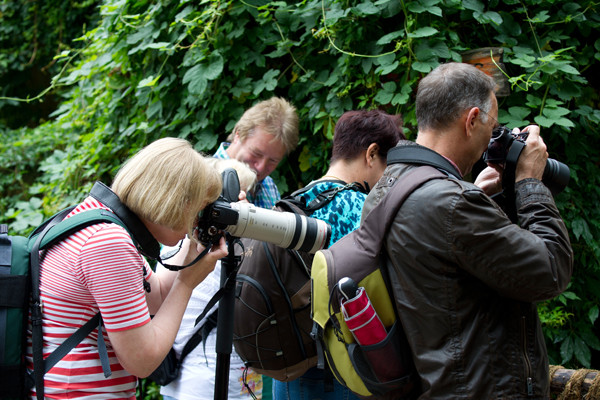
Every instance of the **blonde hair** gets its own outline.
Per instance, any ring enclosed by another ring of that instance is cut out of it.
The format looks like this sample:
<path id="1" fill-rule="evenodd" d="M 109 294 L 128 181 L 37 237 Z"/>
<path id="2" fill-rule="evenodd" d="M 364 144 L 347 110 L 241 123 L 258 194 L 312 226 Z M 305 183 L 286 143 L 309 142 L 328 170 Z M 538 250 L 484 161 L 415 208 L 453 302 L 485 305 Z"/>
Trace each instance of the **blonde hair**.
<path id="1" fill-rule="evenodd" d="M 283 98 L 273 97 L 256 104 L 245 112 L 235 126 L 232 133 L 229 135 L 228 140 L 233 142 L 236 132 L 242 142 L 251 135 L 256 127 L 260 127 L 270 134 L 276 139 L 281 141 L 286 150 L 287 155 L 297 147 L 299 133 L 298 128 L 299 122 L 297 113 L 295 107 Z"/>
<path id="2" fill-rule="evenodd" d="M 216 170 L 208 165 L 204 156 L 194 150 L 188 141 L 170 137 L 157 140 L 145 147 L 128 160 L 119 170 L 112 185 L 112 189 L 122 202 L 138 216 L 160 225 L 176 230 L 187 228 L 189 237 L 192 237 L 192 232 L 198 212 L 218 198 L 222 189 L 221 177 Z"/>
<path id="3" fill-rule="evenodd" d="M 216 169 L 221 174 L 226 168 L 232 168 L 236 170 L 240 184 L 241 190 L 248 192 L 255 185 L 257 178 L 256 174 L 247 164 L 236 159 L 222 159 L 214 157 L 207 157 L 207 161 L 211 167 Z"/>

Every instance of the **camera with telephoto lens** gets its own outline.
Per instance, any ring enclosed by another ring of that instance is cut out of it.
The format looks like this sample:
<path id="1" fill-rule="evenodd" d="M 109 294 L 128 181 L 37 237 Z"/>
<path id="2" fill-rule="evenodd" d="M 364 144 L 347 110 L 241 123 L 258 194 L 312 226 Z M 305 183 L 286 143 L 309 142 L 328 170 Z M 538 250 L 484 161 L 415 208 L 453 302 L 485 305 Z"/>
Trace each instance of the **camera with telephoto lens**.
<path id="1" fill-rule="evenodd" d="M 313 218 L 300 215 L 290 212 L 272 210 L 261 208 L 247 202 L 238 202 L 240 188 L 238 176 L 234 169 L 229 168 L 222 172 L 223 184 L 222 194 L 215 202 L 208 205 L 200 214 L 198 224 L 199 240 L 205 247 L 217 241 L 224 231 L 235 237 L 254 239 L 271 243 L 280 247 L 314 253 L 328 245 L 331 235 L 331 228 L 326 222 Z"/>
<path id="2" fill-rule="evenodd" d="M 484 160 L 486 163 L 503 165 L 507 168 L 506 164 L 507 158 L 516 157 L 513 161 L 515 165 L 511 167 L 516 168 L 516 164 L 522 148 L 528 136 L 528 132 L 514 133 L 505 126 L 499 126 L 493 130 L 491 139 L 488 145 L 488 149 L 484 154 Z M 567 165 L 554 159 L 548 158 L 543 174 L 542 181 L 550 190 L 554 196 L 559 193 L 568 185 L 570 177 L 570 170 Z M 514 155 L 510 152 L 515 142 L 519 142 L 523 144 L 522 146 L 515 146 Z"/>

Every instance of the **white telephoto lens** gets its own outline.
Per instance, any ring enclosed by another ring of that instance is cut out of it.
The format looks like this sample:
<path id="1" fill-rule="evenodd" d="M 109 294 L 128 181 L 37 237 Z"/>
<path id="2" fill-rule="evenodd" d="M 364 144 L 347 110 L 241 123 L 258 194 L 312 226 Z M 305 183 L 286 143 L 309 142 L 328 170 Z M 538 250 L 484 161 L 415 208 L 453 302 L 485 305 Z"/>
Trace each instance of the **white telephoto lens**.
<path id="1" fill-rule="evenodd" d="M 240 202 L 231 203 L 231 207 L 237 210 L 239 214 L 237 224 L 229 226 L 225 229 L 233 236 L 249 238 L 271 243 L 281 247 L 304 251 L 313 253 L 327 246 L 330 238 L 331 230 L 329 225 L 324 221 L 292 213 L 261 208 L 249 203 Z"/>

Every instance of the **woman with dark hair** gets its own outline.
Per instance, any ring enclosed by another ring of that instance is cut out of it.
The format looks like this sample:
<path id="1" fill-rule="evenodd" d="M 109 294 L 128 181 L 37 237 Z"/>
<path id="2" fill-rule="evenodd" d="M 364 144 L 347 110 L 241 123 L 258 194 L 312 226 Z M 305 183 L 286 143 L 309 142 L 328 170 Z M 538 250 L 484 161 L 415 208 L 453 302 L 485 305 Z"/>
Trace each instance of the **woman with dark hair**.
<path id="1" fill-rule="evenodd" d="M 401 140 L 405 138 L 402 132 L 402 118 L 398 115 L 391 115 L 379 110 L 357 110 L 344 113 L 336 123 L 334 134 L 332 154 L 327 172 L 319 179 L 309 184 L 310 188 L 302 195 L 307 205 L 321 193 L 331 188 L 342 187 L 356 182 L 363 190 L 344 190 L 339 192 L 330 203 L 314 212 L 311 217 L 323 220 L 331 224 L 332 232 L 329 246 L 359 227 L 362 208 L 368 192 L 381 177 L 387 165 L 387 152 Z M 357 399 L 348 389 L 337 382 L 332 376 L 315 367 L 309 370 L 302 377 L 290 382 L 273 381 L 273 400 L 296 400 L 317 398 L 326 400 Z"/>

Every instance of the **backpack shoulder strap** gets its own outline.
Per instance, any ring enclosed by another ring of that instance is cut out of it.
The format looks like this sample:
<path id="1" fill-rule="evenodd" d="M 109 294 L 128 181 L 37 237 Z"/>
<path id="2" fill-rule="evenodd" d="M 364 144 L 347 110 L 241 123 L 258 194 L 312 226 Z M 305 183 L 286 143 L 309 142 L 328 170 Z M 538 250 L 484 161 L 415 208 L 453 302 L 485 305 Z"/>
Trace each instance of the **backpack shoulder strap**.
<path id="1" fill-rule="evenodd" d="M 447 175 L 435 168 L 428 166 L 422 166 L 409 171 L 406 175 L 394 183 L 392 188 L 383 198 L 380 203 L 371 210 L 366 216 L 362 222 L 358 230 L 363 235 L 367 235 L 372 238 L 376 238 L 379 246 L 375 254 L 379 253 L 385 235 L 388 231 L 394 219 L 405 199 L 415 190 L 427 181 L 434 179 L 447 178 Z"/>
<path id="2" fill-rule="evenodd" d="M 434 179 L 448 179 L 448 175 L 435 168 L 428 166 L 421 166 L 411 170 L 398 179 L 390 178 L 386 183 L 392 187 L 387 194 L 382 197 L 381 201 L 364 216 L 358 229 L 355 230 L 341 239 L 330 247 L 329 252 L 335 252 L 336 261 L 343 265 L 353 265 L 360 269 L 361 273 L 356 272 L 358 276 L 367 271 L 361 266 L 373 264 L 373 260 L 377 260 L 382 249 L 385 236 L 390 228 L 405 199 L 415 190 L 427 181 Z M 339 279 L 335 274 L 327 274 L 328 285 L 332 289 Z M 349 246 L 354 250 L 350 252 L 343 246 Z"/>
<path id="3" fill-rule="evenodd" d="M 60 346 L 44 361 L 43 356 L 42 307 L 39 288 L 39 251 L 48 248 L 85 227 L 101 222 L 110 222 L 115 223 L 127 229 L 118 217 L 108 211 L 99 209 L 86 211 L 77 214 L 66 220 L 64 219 L 74 207 L 70 207 L 59 212 L 49 219 L 30 235 L 30 264 L 32 303 L 31 309 L 32 323 L 32 349 L 34 370 L 33 375 L 36 388 L 37 399 L 44 399 L 44 374 L 89 334 L 95 327 L 99 327 L 98 344 L 101 362 L 105 376 L 111 376 L 110 367 L 107 353 L 101 329 L 101 317 L 99 313 L 80 328 Z"/>
<path id="4" fill-rule="evenodd" d="M 182 364 L 184 360 L 201 342 L 205 345 L 208 336 L 211 331 L 217 326 L 218 316 L 218 308 L 208 316 L 204 322 L 188 340 L 184 346 L 180 356 L 177 361 L 178 367 Z"/>
<path id="5" fill-rule="evenodd" d="M 117 224 L 127 230 L 128 230 L 127 226 L 112 212 L 102 209 L 93 209 L 76 214 L 65 220 L 64 219 L 50 227 L 50 228 L 44 235 L 40 243 L 39 249 L 42 250 L 50 247 L 76 232 L 86 227 L 97 223 L 106 222 Z"/>
<path id="6" fill-rule="evenodd" d="M 317 194 L 316 198 L 306 205 L 301 195 L 314 187 L 317 184 L 325 181 L 315 181 L 303 188 L 296 191 L 279 201 L 277 205 L 287 204 L 291 203 L 303 211 L 305 215 L 310 215 L 315 211 L 330 203 L 339 192 L 346 190 L 353 190 L 367 194 L 369 190 L 361 184 L 357 182 L 348 183 L 338 180 L 328 182 L 332 182 L 339 183 L 339 186 L 332 187 Z M 298 212 L 289 207 L 291 211 Z"/>

